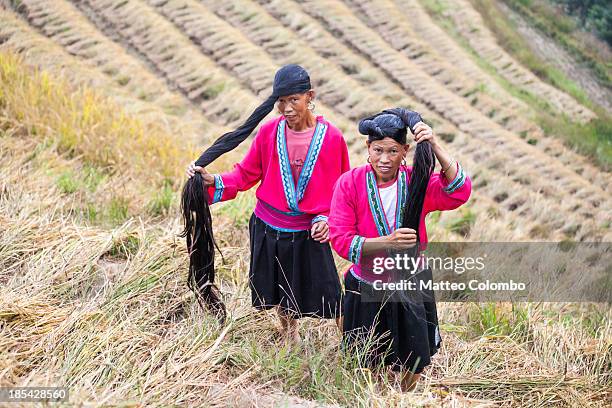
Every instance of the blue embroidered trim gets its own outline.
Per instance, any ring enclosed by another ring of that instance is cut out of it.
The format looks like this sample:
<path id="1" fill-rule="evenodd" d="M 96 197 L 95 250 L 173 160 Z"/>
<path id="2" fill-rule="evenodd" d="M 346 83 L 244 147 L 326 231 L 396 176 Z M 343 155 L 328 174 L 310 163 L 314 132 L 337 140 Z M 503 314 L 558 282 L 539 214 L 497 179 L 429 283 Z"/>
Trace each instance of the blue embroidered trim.
<path id="1" fill-rule="evenodd" d="M 459 163 L 458 165 L 458 170 L 457 174 L 453 180 L 447 187 L 443 188 L 445 192 L 450 194 L 458 189 L 464 184 L 466 176 L 464 171 L 461 165 Z"/>
<path id="2" fill-rule="evenodd" d="M 369 285 L 372 286 L 374 282 L 370 282 L 361 277 L 357 275 L 353 268 L 351 267 L 349 270 L 349 274 L 350 272 L 352 276 L 359 281 Z"/>
<path id="3" fill-rule="evenodd" d="M 305 161 L 298 178 L 297 189 L 297 201 L 299 202 L 303 197 L 307 186 L 311 178 L 314 168 L 316 162 L 321 149 L 322 145 L 327 129 L 328 125 L 321 122 L 317 122 L 317 123 L 307 154 Z"/>
<path id="4" fill-rule="evenodd" d="M 212 202 L 213 204 L 220 201 L 222 197 L 224 189 L 224 184 L 221 176 L 217 174 L 214 175 L 215 186 L 215 190 Z"/>
<path id="5" fill-rule="evenodd" d="M 388 235 L 386 222 L 382 208 L 375 177 L 373 172 L 366 172 L 366 181 L 368 193 L 368 199 L 370 207 L 374 220 L 379 236 Z"/>
<path id="6" fill-rule="evenodd" d="M 407 200 L 407 190 L 406 173 L 400 170 L 397 188 L 397 203 L 395 225 L 395 230 L 401 227 L 403 219 L 405 207 Z"/>
<path id="7" fill-rule="evenodd" d="M 282 232 L 299 232 L 308 231 L 306 230 L 299 230 L 284 228 L 271 225 L 262 220 L 266 225 L 272 229 Z"/>
<path id="8" fill-rule="evenodd" d="M 295 212 L 299 212 L 299 210 L 295 194 L 295 188 L 289 161 L 284 129 L 286 121 L 285 120 L 281 120 L 278 125 L 277 130 L 277 149 L 279 157 L 281 175 L 284 191 L 289 208 Z"/>
<path id="9" fill-rule="evenodd" d="M 348 260 L 353 263 L 358 265 L 361 257 L 362 247 L 366 237 L 358 236 L 360 235 L 355 235 L 352 240 L 349 249 Z"/>
<path id="10" fill-rule="evenodd" d="M 320 221 L 325 221 L 327 224 L 328 220 L 328 216 L 322 215 L 316 215 L 311 221 L 311 225 L 316 223 Z"/>
<path id="11" fill-rule="evenodd" d="M 366 174 L 367 180 L 368 198 L 377 230 L 380 236 L 388 235 L 392 232 L 382 206 L 382 201 L 380 197 L 378 188 L 376 184 L 376 180 L 373 172 L 367 172 Z M 394 229 L 400 229 L 407 200 L 407 188 L 406 173 L 400 170 L 398 175 L 397 188 L 396 215 Z"/>
<path id="12" fill-rule="evenodd" d="M 320 152 L 325 134 L 327 130 L 327 125 L 318 121 L 311 141 L 309 147 L 304 165 L 301 170 L 297 184 L 297 193 L 291 170 L 285 134 L 285 128 L 286 120 L 281 120 L 278 125 L 277 132 L 277 149 L 279 157 L 281 175 L 285 196 L 290 209 L 297 214 L 303 214 L 298 207 L 298 202 L 302 199 L 313 172 L 314 166 Z"/>

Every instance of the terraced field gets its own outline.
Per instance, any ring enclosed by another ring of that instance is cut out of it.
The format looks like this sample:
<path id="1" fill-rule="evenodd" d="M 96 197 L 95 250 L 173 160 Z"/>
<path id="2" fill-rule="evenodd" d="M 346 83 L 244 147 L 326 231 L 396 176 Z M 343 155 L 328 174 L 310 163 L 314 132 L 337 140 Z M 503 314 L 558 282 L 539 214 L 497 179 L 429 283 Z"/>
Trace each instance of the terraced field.
<path id="1" fill-rule="evenodd" d="M 474 205 L 500 209 L 502 218 L 514 217 L 524 228 L 514 229 L 522 239 L 541 238 L 600 239 L 610 232 L 601 229 L 609 216 L 609 175 L 552 137 L 545 137 L 538 125 L 529 119 L 528 106 L 505 90 L 431 20 L 417 1 L 385 1 L 347 2 L 310 0 L 305 2 L 176 0 L 172 1 L 59 0 L 39 1 L 27 0 L 3 11 L 2 18 L 7 20 L 4 47 L 14 43 L 18 34 L 54 43 L 54 47 L 45 47 L 45 52 L 64 53 L 67 62 L 71 58 L 95 71 L 95 76 L 106 78 L 105 89 L 120 89 L 122 94 L 162 108 L 169 117 L 192 123 L 210 140 L 224 128 L 235 126 L 270 90 L 272 74 L 280 65 L 294 61 L 309 68 L 318 94 L 317 110 L 343 129 L 356 164 L 364 159 L 364 146 L 354 128 L 359 118 L 389 106 L 408 106 L 421 112 L 444 136 L 449 148 L 480 181 Z M 475 49 L 516 85 L 555 102 L 555 107 L 582 122 L 594 114 L 569 96 L 531 76 L 501 51 L 493 52 L 494 42 L 478 18 L 472 16 L 471 25 L 480 24 L 478 34 L 488 41 L 474 39 Z M 463 13 L 475 13 L 469 4 L 459 4 Z M 21 44 L 21 48 L 40 49 L 36 44 Z M 404 24 L 408 15 L 416 24 Z M 466 35 L 475 36 L 474 32 L 466 29 Z M 19 30 L 7 32 L 16 24 Z"/>
<path id="2" fill-rule="evenodd" d="M 92 88 L 106 96 L 126 113 L 157 127 L 175 143 L 202 150 L 222 133 L 237 126 L 270 92 L 274 71 L 286 63 L 300 63 L 310 72 L 316 92 L 316 110 L 341 129 L 348 143 L 353 166 L 366 161 L 365 140 L 357 131 L 358 119 L 388 107 L 402 106 L 417 110 L 433 126 L 445 146 L 473 178 L 473 197 L 462 211 L 449 212 L 431 220 L 430 239 L 482 241 L 611 241 L 612 173 L 589 157 L 576 151 L 564 138 L 548 134 L 535 113 L 532 99 L 546 101 L 546 115 L 582 126 L 603 117 L 595 104 L 584 105 L 571 96 L 539 78 L 499 45 L 470 0 L 76 0 L 0 0 L 0 52 L 18 51 L 28 66 L 39 68 L 78 87 Z M 110 231 L 100 226 L 90 232 L 92 246 L 82 262 L 94 262 L 109 250 Z M 175 251 L 169 237 L 178 224 L 176 214 L 165 212 L 163 233 L 153 238 L 163 249 Z M 430 14 L 433 2 L 442 9 L 458 35 L 454 36 Z M 23 230 L 19 217 L 0 213 L 0 224 L 16 234 Z M 62 231 L 63 226 L 50 222 L 50 235 L 64 233 L 75 246 L 80 227 Z M 225 170 L 245 152 L 244 145 L 213 167 Z M 222 236 L 237 255 L 247 250 L 238 238 Z M 162 267 L 167 274 L 185 266 L 175 257 Z M 175 157 L 177 175 L 194 157 Z M 77 205 L 57 196 L 71 218 Z M 20 174 L 18 163 L 2 167 L 3 174 Z M 98 269 L 125 267 L 137 276 L 137 266 L 109 264 Z M 132 216 L 150 216 L 139 203 Z M 31 196 L 44 201 L 46 194 L 36 189 Z M 182 180 L 170 180 L 175 195 Z M 18 185 L 18 176 L 3 181 L 7 185 Z M 61 246 L 59 241 L 52 241 L 49 254 Z M 232 300 L 241 306 L 245 301 L 236 294 Z M 29 228 L 38 231 L 45 227 L 35 222 Z M 110 196 L 111 183 L 100 188 Z M 124 185 L 135 188 L 136 182 L 132 179 Z M 232 216 L 245 210 L 228 209 Z M 150 262 L 151 253 L 138 261 Z M 126 180 L 114 174 L 116 184 Z M 237 285 L 244 289 L 244 282 L 236 278 Z M 132 227 L 119 230 L 122 237 Z"/>

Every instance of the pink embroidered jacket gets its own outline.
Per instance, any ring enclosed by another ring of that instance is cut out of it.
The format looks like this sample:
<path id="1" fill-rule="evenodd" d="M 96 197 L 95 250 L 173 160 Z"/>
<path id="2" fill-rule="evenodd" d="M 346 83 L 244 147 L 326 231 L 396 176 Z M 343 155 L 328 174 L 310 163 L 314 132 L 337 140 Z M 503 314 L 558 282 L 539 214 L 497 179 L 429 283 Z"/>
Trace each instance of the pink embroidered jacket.
<path id="1" fill-rule="evenodd" d="M 232 171 L 214 175 L 215 184 L 208 189 L 210 204 L 235 198 L 238 192 L 247 190 L 262 181 L 256 191 L 257 203 L 255 214 L 277 229 L 290 231 L 308 229 L 312 223 L 322 220 L 327 221 L 334 184 L 342 174 L 350 169 L 347 145 L 340 131 L 334 126 L 319 115 L 305 161 L 296 185 L 293 178 L 289 161 L 285 132 L 285 117 L 281 116 L 268 121 L 261 126 L 243 160 L 234 166 Z"/>
<path id="2" fill-rule="evenodd" d="M 407 197 L 407 186 L 413 166 L 400 166 L 397 185 L 398 197 L 396 208 L 396 225 L 389 226 L 381 201 L 374 172 L 370 164 L 352 169 L 341 176 L 335 185 L 329 218 L 330 240 L 333 249 L 342 257 L 353 263 L 350 269 L 358 276 L 370 281 L 370 273 L 362 273 L 360 266 L 362 247 L 365 239 L 388 235 L 401 225 L 402 213 Z M 442 172 L 432 174 L 427 189 L 419 225 L 420 249 L 425 250 L 427 241 L 425 217 L 431 211 L 456 209 L 468 200 L 471 193 L 471 179 L 457 162 L 457 176 L 449 183 Z"/>

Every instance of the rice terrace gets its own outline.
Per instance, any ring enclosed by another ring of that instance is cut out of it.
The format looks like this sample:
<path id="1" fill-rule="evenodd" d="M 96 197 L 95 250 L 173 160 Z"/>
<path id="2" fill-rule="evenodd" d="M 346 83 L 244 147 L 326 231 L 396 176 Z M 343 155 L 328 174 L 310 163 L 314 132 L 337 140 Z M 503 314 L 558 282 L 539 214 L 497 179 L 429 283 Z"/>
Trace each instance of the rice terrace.
<path id="1" fill-rule="evenodd" d="M 276 70 L 287 64 L 299 64 L 309 72 L 316 95 L 314 112 L 334 124 L 346 139 L 351 168 L 367 164 L 366 137 L 358 132 L 359 120 L 386 109 L 400 106 L 418 112 L 471 178 L 472 190 L 468 203 L 452 211 L 433 211 L 426 216 L 429 242 L 485 242 L 610 243 L 612 239 L 612 19 L 609 3 L 553 0 L 0 0 L 0 387 L 66 387 L 69 401 L 34 403 L 0 400 L 0 406 L 269 407 L 607 407 L 612 406 L 612 313 L 609 302 L 441 302 L 437 306 L 442 345 L 412 392 L 402 392 L 395 377 L 366 368 L 342 349 L 342 334 L 333 320 L 300 318 L 298 343 L 281 338 L 275 312 L 253 310 L 249 285 L 249 220 L 256 204 L 255 187 L 211 208 L 217 246 L 215 282 L 228 313 L 224 322 L 202 307 L 187 283 L 190 258 L 182 231 L 181 195 L 187 166 L 223 134 L 239 127 L 271 91 Z M 246 155 L 254 135 L 206 168 L 211 173 L 227 172 Z M 334 253 L 338 273 L 343 274 L 351 263 Z M 610 264 L 601 289 L 612 293 Z M 600 4 L 587 13 L 581 3 Z M 579 265 L 582 275 L 590 265 Z"/>

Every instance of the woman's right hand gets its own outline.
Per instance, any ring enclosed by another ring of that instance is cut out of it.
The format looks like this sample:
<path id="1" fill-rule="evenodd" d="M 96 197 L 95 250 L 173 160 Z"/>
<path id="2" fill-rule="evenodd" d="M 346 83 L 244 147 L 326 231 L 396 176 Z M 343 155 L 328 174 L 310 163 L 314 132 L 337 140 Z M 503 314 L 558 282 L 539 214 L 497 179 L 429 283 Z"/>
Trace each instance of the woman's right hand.
<path id="1" fill-rule="evenodd" d="M 413 247 L 416 243 L 416 230 L 409 228 L 399 228 L 395 230 L 390 234 L 386 236 L 387 243 L 394 249 L 399 249 L 397 250 L 405 249 Z"/>
<path id="2" fill-rule="evenodd" d="M 190 178 L 194 176 L 196 172 L 199 172 L 202 176 L 205 187 L 209 186 L 214 185 L 214 176 L 208 173 L 204 167 L 198 166 L 195 165 L 195 160 L 189 164 L 186 173 L 187 177 Z"/>

